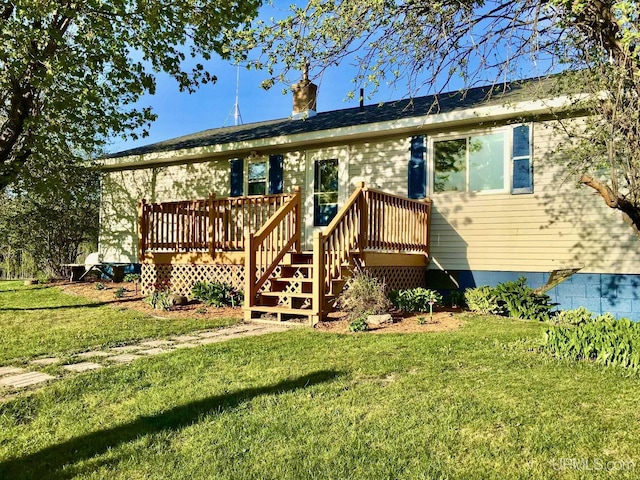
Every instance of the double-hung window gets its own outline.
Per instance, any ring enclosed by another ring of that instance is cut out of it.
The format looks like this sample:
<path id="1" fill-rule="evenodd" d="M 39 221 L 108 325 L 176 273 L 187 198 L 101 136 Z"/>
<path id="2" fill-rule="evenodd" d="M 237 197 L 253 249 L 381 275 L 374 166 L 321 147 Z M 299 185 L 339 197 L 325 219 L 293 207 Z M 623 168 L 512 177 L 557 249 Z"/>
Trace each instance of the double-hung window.
<path id="1" fill-rule="evenodd" d="M 250 162 L 248 165 L 248 186 L 247 191 L 248 195 L 265 195 L 267 192 L 267 161 L 259 161 L 257 162 Z"/>

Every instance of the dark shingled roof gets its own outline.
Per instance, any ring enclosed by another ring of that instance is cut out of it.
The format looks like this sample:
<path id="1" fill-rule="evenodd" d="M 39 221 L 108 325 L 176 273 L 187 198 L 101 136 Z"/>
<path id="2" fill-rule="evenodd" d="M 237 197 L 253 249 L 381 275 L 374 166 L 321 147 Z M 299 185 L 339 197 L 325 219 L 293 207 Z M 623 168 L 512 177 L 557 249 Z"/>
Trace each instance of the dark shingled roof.
<path id="1" fill-rule="evenodd" d="M 465 109 L 483 105 L 501 104 L 509 100 L 517 100 L 524 96 L 523 88 L 527 85 L 532 84 L 534 79 L 524 81 L 474 88 L 466 90 L 388 102 L 378 104 L 317 113 L 315 116 L 304 119 L 293 119 L 289 118 L 259 122 L 236 126 L 212 129 L 108 155 L 104 158 L 115 158 L 152 153 L 238 142 L 326 130 L 427 115 L 450 112 L 457 109 Z"/>

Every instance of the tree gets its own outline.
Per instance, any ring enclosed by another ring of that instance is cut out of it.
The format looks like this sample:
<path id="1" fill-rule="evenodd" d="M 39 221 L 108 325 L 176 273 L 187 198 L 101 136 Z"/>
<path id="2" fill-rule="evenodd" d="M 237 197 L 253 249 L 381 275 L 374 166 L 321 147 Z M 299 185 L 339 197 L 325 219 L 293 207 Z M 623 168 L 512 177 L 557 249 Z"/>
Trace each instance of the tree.
<path id="1" fill-rule="evenodd" d="M 234 38 L 234 47 L 239 53 L 253 47 L 260 53 L 251 65 L 267 70 L 269 76 L 263 85 L 267 88 L 277 82 L 288 83 L 287 75 L 290 70 L 300 70 L 307 62 L 312 73 L 318 76 L 327 68 L 345 61 L 352 61 L 358 69 L 353 82 L 376 89 L 383 81 L 398 86 L 404 82 L 411 95 L 419 91 L 439 92 L 461 83 L 467 88 L 487 81 L 496 83 L 530 77 L 533 65 L 541 78 L 560 72 L 555 92 L 565 89 L 590 93 L 579 98 L 580 109 L 589 113 L 589 119 L 580 131 L 569 132 L 577 140 L 566 153 L 581 183 L 595 189 L 610 207 L 620 210 L 636 232 L 640 232 L 640 7 L 636 1 L 597 0 L 407 0 L 309 0 L 301 6 L 294 5 L 286 18 L 266 23 L 260 21 Z"/>
<path id="2" fill-rule="evenodd" d="M 26 161 L 35 169 L 52 162 L 72 163 L 79 158 L 95 155 L 110 137 L 129 134 L 136 138 L 135 130 L 143 127 L 142 136 L 155 116 L 149 108 L 135 108 L 134 103 L 145 93 L 155 93 L 155 72 L 164 71 L 175 78 L 181 90 L 191 91 L 201 84 L 217 80 L 202 64 L 186 65 L 188 57 L 210 59 L 213 52 L 227 58 L 229 53 L 223 40 L 225 31 L 244 25 L 255 15 L 261 0 L 245 0 L 241 2 L 222 2 L 211 0 L 181 0 L 168 2 L 161 0 L 1 0 L 0 8 L 0 191 L 24 174 Z"/>
<path id="3" fill-rule="evenodd" d="M 81 166 L 68 166 L 63 169 L 47 172 L 39 178 L 32 176 L 14 184 L 11 188 L 5 190 L 0 197 L 0 257 L 5 268 L 9 265 L 19 266 L 27 258 L 31 259 L 33 271 L 24 273 L 34 274 L 39 271 L 61 277 L 64 270 L 63 265 L 76 262 L 83 246 L 92 251 L 96 250 L 99 224 L 100 184 L 98 171 Z"/>

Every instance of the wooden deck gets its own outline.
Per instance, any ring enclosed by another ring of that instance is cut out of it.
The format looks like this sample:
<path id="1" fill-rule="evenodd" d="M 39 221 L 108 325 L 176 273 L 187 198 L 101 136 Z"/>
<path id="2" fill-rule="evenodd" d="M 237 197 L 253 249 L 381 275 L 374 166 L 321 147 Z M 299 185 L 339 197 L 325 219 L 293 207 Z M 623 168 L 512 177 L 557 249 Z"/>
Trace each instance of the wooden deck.
<path id="1" fill-rule="evenodd" d="M 341 291 L 354 270 L 361 268 L 378 269 L 426 268 L 429 260 L 429 229 L 431 202 L 413 200 L 366 188 L 362 183 L 355 190 L 330 224 L 313 238 L 313 251 L 302 252 L 301 233 L 303 229 L 301 192 L 297 188 L 292 194 L 229 198 L 213 198 L 181 202 L 151 203 L 141 202 L 139 209 L 140 234 L 139 239 L 140 260 L 144 264 L 182 266 L 235 266 L 243 268 L 246 320 L 266 315 L 282 320 L 291 317 L 305 317 L 313 324 L 330 310 L 332 302 Z"/>

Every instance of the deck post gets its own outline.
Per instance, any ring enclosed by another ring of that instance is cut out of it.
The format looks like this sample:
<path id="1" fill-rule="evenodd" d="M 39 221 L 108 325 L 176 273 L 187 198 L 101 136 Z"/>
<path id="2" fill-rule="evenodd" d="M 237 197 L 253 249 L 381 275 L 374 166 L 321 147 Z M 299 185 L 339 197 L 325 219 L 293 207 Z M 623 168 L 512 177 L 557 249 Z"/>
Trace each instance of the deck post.
<path id="1" fill-rule="evenodd" d="M 315 231 L 313 239 L 313 279 L 312 286 L 313 296 L 312 300 L 313 310 L 312 314 L 310 318 L 312 326 L 322 320 L 324 312 L 324 304 L 325 282 L 324 266 L 323 235 L 322 231 Z"/>
<path id="2" fill-rule="evenodd" d="M 255 306 L 255 297 L 257 293 L 254 289 L 254 286 L 256 282 L 256 255 L 254 251 L 254 234 L 247 231 L 245 239 L 245 294 L 244 317 L 245 321 L 251 320 L 252 316 L 251 307 Z"/>
<path id="3" fill-rule="evenodd" d="M 301 240 L 302 220 L 301 197 L 301 190 L 300 186 L 293 186 L 294 195 L 293 199 L 297 202 L 296 208 L 295 219 L 295 241 L 293 245 L 294 252 L 301 252 Z"/>
<path id="4" fill-rule="evenodd" d="M 142 263 L 144 257 L 145 251 L 145 241 L 147 236 L 146 219 L 146 200 L 142 199 L 138 205 L 138 224 L 139 228 L 138 231 L 138 257 L 139 263 Z"/>
<path id="5" fill-rule="evenodd" d="M 215 249 L 215 225 L 214 204 L 215 194 L 210 192 L 208 199 L 208 217 L 209 224 L 208 228 L 209 246 L 209 254 L 213 257 Z"/>
<path id="6" fill-rule="evenodd" d="M 362 184 L 363 192 L 360 201 L 360 234 L 361 242 L 360 249 L 361 255 L 368 246 L 368 238 L 369 216 L 369 203 L 368 190 L 364 186 L 364 181 Z"/>

